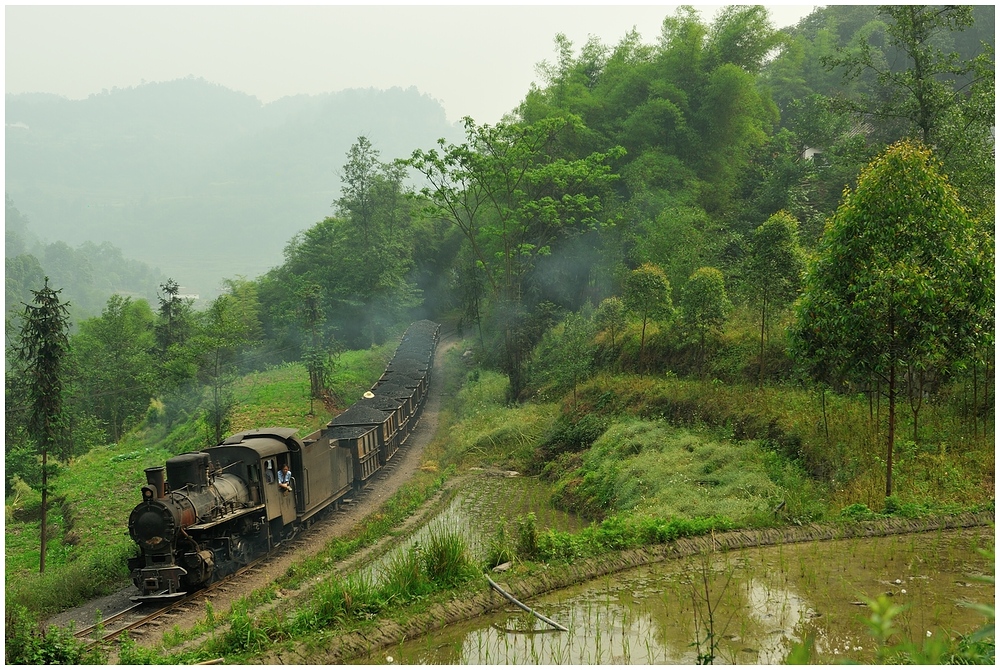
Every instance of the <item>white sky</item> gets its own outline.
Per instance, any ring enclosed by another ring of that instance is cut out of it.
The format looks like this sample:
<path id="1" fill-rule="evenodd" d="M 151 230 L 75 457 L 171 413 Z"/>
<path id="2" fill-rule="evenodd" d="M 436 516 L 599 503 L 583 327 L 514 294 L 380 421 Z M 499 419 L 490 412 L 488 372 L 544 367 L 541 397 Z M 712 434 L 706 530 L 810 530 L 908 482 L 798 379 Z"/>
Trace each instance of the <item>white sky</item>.
<path id="1" fill-rule="evenodd" d="M 166 6 L 73 6 L 5 5 L 5 93 L 46 92 L 77 99 L 108 89 L 193 76 L 256 96 L 264 103 L 292 94 L 313 94 L 357 87 L 413 87 L 441 102 L 451 122 L 469 114 L 479 123 L 495 123 L 522 100 L 532 81 L 539 82 L 535 66 L 543 60 L 555 61 L 554 36 L 564 32 L 577 49 L 593 34 L 612 47 L 634 26 L 646 44 L 656 41 L 663 18 L 674 13 L 677 5 L 649 4 L 611 5 L 554 3 L 544 6 L 536 4 L 342 5 L 273 6 L 245 4 L 204 7 L 173 4 Z M 790 26 L 812 11 L 814 5 L 768 4 L 775 27 Z M 695 5 L 708 23 L 723 5 Z"/>

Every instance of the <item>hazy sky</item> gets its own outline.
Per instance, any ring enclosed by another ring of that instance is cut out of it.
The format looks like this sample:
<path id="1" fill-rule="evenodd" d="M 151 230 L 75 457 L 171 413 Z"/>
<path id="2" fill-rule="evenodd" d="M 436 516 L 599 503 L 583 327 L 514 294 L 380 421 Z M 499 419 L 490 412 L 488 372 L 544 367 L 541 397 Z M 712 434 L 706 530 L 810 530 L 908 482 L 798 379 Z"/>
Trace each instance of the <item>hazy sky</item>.
<path id="1" fill-rule="evenodd" d="M 229 5 L 208 7 L 174 5 L 164 6 L 5 6 L 5 93 L 48 92 L 81 99 L 105 89 L 194 76 L 255 96 L 265 103 L 291 94 L 313 94 L 357 87 L 414 87 L 440 101 L 452 122 L 468 115 L 481 123 L 495 123 L 522 100 L 532 81 L 540 82 L 535 65 L 544 60 L 555 61 L 554 36 L 564 32 L 578 49 L 593 34 L 611 47 L 634 26 L 647 44 L 656 41 L 663 18 L 674 13 L 677 5 L 507 4 L 490 6 L 459 3 L 450 5 L 280 6 Z M 777 27 L 793 24 L 812 11 L 813 5 L 770 4 L 772 20 Z M 696 5 L 708 23 L 723 5 Z"/>

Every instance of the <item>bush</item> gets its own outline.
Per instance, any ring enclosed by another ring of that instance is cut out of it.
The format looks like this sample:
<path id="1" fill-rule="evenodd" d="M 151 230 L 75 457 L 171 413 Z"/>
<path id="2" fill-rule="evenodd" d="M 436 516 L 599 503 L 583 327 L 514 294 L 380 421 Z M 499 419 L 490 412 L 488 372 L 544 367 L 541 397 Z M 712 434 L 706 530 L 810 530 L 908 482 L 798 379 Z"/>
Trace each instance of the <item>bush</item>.
<path id="1" fill-rule="evenodd" d="M 502 518 L 493 535 L 489 538 L 486 550 L 485 567 L 492 568 L 507 562 L 512 562 L 516 557 L 516 549 L 513 541 L 508 534 L 506 518 Z"/>
<path id="2" fill-rule="evenodd" d="M 855 521 L 859 521 L 875 519 L 879 516 L 873 512 L 864 503 L 855 503 L 842 509 L 839 515 L 843 518 Z"/>
<path id="3" fill-rule="evenodd" d="M 87 650 L 87 642 L 75 638 L 72 631 L 58 627 L 45 628 L 39 625 L 24 606 L 12 602 L 8 599 L 5 615 L 5 664 L 45 665 L 58 664 L 104 664 L 107 660 L 100 649 Z"/>

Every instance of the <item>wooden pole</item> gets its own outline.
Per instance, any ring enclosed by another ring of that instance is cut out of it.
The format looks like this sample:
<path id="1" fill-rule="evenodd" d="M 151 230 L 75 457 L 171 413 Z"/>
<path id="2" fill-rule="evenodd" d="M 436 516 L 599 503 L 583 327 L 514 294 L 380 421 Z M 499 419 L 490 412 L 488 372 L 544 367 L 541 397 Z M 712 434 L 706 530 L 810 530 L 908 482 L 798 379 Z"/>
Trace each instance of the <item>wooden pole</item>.
<path id="1" fill-rule="evenodd" d="M 486 578 L 493 589 L 494 589 L 510 602 L 521 609 L 527 612 L 560 631 L 568 632 L 567 628 L 555 622 L 525 605 L 519 601 L 503 589 L 487 575 Z"/>

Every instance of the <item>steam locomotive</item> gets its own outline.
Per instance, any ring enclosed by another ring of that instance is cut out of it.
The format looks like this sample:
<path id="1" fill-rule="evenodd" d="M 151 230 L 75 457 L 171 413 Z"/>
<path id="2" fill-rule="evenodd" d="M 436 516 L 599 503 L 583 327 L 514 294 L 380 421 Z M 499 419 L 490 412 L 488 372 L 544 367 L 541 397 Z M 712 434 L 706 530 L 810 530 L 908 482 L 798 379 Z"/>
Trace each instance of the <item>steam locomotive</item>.
<path id="1" fill-rule="evenodd" d="M 145 469 L 147 484 L 141 487 L 142 501 L 133 509 L 128 522 L 129 534 L 138 546 L 138 554 L 127 563 L 140 594 L 131 598 L 135 601 L 175 598 L 218 580 L 267 553 L 316 520 L 317 515 L 358 494 L 392 458 L 414 429 L 425 402 L 440 325 L 429 321 L 417 321 L 408 328 L 384 374 L 364 397 L 321 429 L 301 439 L 292 428 L 263 428 L 232 435 L 216 446 L 170 458 L 163 466 Z M 290 491 L 278 485 L 278 475 L 286 464 L 291 472 Z"/>

